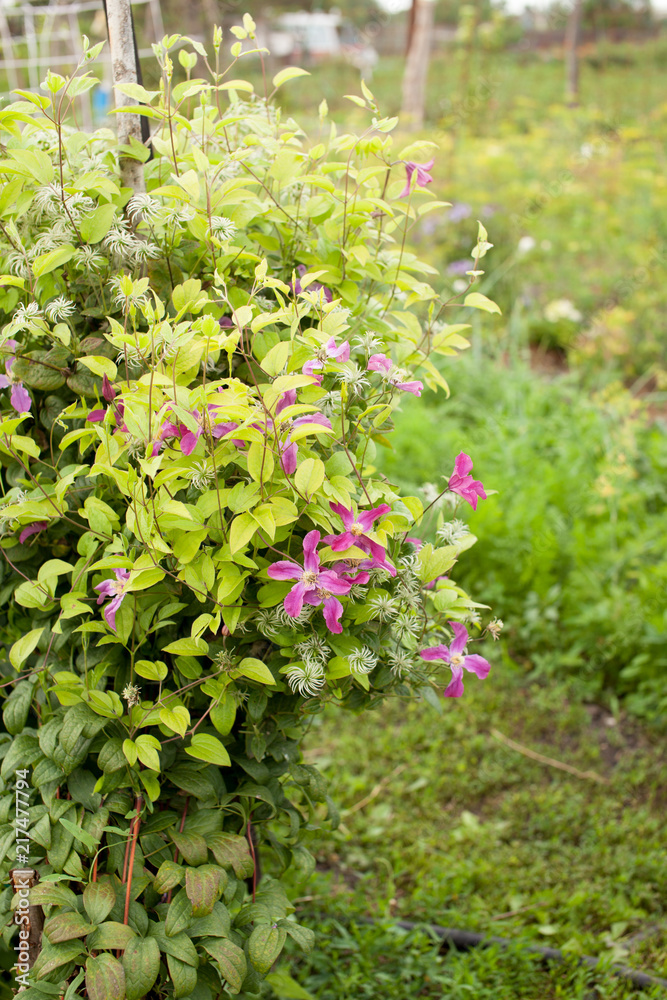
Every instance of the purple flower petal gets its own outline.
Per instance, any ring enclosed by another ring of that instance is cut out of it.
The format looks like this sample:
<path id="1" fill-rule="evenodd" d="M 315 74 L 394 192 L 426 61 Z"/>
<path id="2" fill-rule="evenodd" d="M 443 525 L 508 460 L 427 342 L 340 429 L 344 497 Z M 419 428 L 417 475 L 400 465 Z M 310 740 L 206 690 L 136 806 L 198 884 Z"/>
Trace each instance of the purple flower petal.
<path id="1" fill-rule="evenodd" d="M 491 666 L 487 660 L 480 655 L 476 654 L 472 654 L 465 657 L 462 665 L 464 669 L 475 673 L 479 679 L 484 679 L 488 676 Z"/>
<path id="2" fill-rule="evenodd" d="M 447 646 L 440 644 L 420 651 L 421 658 L 428 661 L 441 660 L 445 662 L 449 662 L 449 650 Z"/>
<path id="3" fill-rule="evenodd" d="M 284 607 L 287 614 L 292 617 L 297 617 L 301 612 L 303 606 L 304 596 L 306 591 L 306 587 L 304 583 L 299 581 L 290 591 L 285 598 L 284 603 Z"/>
<path id="4" fill-rule="evenodd" d="M 367 370 L 388 374 L 391 370 L 393 366 L 391 360 L 384 354 L 379 353 L 370 357 L 367 367 Z"/>
<path id="5" fill-rule="evenodd" d="M 320 565 L 320 558 L 316 551 L 318 545 L 320 541 L 320 532 L 317 530 L 313 530 L 306 535 L 303 542 L 304 562 L 304 568 L 306 572 L 319 573 Z"/>
<path id="6" fill-rule="evenodd" d="M 48 521 L 37 521 L 39 522 L 34 522 L 23 529 L 19 536 L 19 541 L 22 545 L 27 538 L 44 530 L 48 527 Z"/>
<path id="7" fill-rule="evenodd" d="M 113 402 L 116 397 L 116 392 L 110 382 L 107 375 L 105 374 L 102 381 L 102 397 L 109 403 Z"/>
<path id="8" fill-rule="evenodd" d="M 453 697 L 457 698 L 462 696 L 464 692 L 464 687 L 462 679 L 463 672 L 461 667 L 452 667 L 452 679 L 444 693 L 444 697 Z"/>
<path id="9" fill-rule="evenodd" d="M 267 570 L 268 575 L 273 579 L 277 580 L 300 579 L 303 572 L 302 567 L 295 563 L 286 560 L 282 560 L 272 564 Z"/>
<path id="10" fill-rule="evenodd" d="M 13 385 L 10 397 L 11 406 L 19 413 L 26 413 L 30 412 L 32 401 L 30 395 L 21 383 L 17 383 Z"/>
<path id="11" fill-rule="evenodd" d="M 106 409 L 98 409 L 96 410 L 90 411 L 86 419 L 87 422 L 95 423 L 99 422 L 103 422 L 106 415 Z"/>
<path id="12" fill-rule="evenodd" d="M 342 626 L 339 621 L 343 611 L 343 605 L 334 597 L 329 597 L 324 600 L 323 613 L 326 624 L 330 632 L 338 634 L 342 633 Z"/>
<path id="13" fill-rule="evenodd" d="M 461 622 L 448 622 L 454 633 L 454 638 L 449 647 L 449 652 L 452 657 L 460 655 L 466 647 L 468 640 L 468 630 Z"/>

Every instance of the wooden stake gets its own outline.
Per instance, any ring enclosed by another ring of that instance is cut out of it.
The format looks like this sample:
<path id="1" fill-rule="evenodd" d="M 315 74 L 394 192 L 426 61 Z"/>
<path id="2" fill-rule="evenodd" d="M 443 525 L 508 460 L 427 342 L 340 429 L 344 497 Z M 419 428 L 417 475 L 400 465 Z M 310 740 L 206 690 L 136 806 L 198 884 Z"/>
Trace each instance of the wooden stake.
<path id="1" fill-rule="evenodd" d="M 106 0 L 109 40 L 114 88 L 119 83 L 138 83 L 138 78 L 130 0 Z M 131 188 L 135 193 L 145 193 L 145 185 L 142 162 L 120 153 L 119 161 L 122 186 Z M 119 146 L 130 145 L 132 138 L 142 144 L 141 117 L 137 114 L 123 113 L 116 116 Z M 120 93 L 114 89 L 116 108 L 137 104 L 136 100 Z"/>

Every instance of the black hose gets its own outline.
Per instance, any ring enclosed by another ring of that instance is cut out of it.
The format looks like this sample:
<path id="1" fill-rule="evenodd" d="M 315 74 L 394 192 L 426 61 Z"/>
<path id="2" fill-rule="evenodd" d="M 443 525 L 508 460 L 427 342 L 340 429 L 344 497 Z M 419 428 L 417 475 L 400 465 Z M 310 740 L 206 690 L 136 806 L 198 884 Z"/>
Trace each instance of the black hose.
<path id="1" fill-rule="evenodd" d="M 431 924 L 421 924 L 409 921 L 397 921 L 397 925 L 406 930 L 415 930 L 426 926 L 445 943 L 452 945 L 458 950 L 467 951 L 477 946 L 485 947 L 494 945 L 504 948 L 515 945 L 517 941 L 493 936 L 491 937 L 464 930 L 447 928 Z M 667 986 L 667 979 L 662 978 L 638 971 L 625 966 L 613 966 L 608 970 L 610 974 L 626 980 L 638 987 Z M 566 961 L 569 956 L 565 956 L 560 950 L 542 946 L 525 944 L 525 950 L 539 955 L 549 961 Z M 577 964 L 593 968 L 598 967 L 598 959 L 590 956 L 578 956 Z"/>

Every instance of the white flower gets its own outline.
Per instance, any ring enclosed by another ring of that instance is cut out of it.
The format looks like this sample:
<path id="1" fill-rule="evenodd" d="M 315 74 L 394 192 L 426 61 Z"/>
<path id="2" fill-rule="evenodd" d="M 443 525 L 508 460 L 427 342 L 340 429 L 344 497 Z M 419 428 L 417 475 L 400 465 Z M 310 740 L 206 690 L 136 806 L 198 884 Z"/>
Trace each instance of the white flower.
<path id="1" fill-rule="evenodd" d="M 134 222 L 142 218 L 149 222 L 154 221 L 158 219 L 162 209 L 162 204 L 145 192 L 133 196 L 128 203 L 127 208 L 130 216 Z"/>
<path id="2" fill-rule="evenodd" d="M 140 703 L 140 688 L 133 684 L 129 684 L 123 689 L 122 696 L 127 702 L 128 708 L 129 708 Z"/>
<path id="3" fill-rule="evenodd" d="M 412 664 L 412 656 L 402 649 L 397 650 L 389 653 L 387 657 L 391 671 L 395 676 L 402 677 L 411 670 Z"/>
<path id="4" fill-rule="evenodd" d="M 455 519 L 444 524 L 437 532 L 438 537 L 446 544 L 451 545 L 455 544 L 471 533 L 466 523 L 458 519 Z"/>
<path id="5" fill-rule="evenodd" d="M 304 663 L 302 664 L 295 664 L 290 667 L 286 674 L 289 685 L 293 692 L 297 692 L 303 696 L 307 695 L 314 696 L 318 695 L 325 684 L 325 680 L 324 671 L 321 665 Z"/>
<path id="6" fill-rule="evenodd" d="M 123 220 L 118 220 L 110 229 L 104 238 L 103 245 L 110 251 L 118 256 L 125 256 L 134 249 L 134 244 L 137 242 L 134 236 L 129 230 L 128 224 Z"/>
<path id="7" fill-rule="evenodd" d="M 237 231 L 236 225 L 229 219 L 223 216 L 212 216 L 210 222 L 210 229 L 213 234 L 219 237 L 223 240 L 229 240 L 233 238 Z"/>
<path id="8" fill-rule="evenodd" d="M 321 638 L 318 634 L 314 634 L 302 642 L 296 644 L 294 648 L 297 655 L 306 663 L 319 665 L 323 667 L 326 663 L 331 655 L 331 650 Z"/>
<path id="9" fill-rule="evenodd" d="M 378 657 L 369 647 L 363 647 L 359 650 L 354 651 L 348 655 L 348 660 L 351 671 L 355 674 L 369 674 L 377 665 Z"/>
<path id="10" fill-rule="evenodd" d="M 377 352 L 383 345 L 382 340 L 372 331 L 366 331 L 365 333 L 360 335 L 355 338 L 355 343 L 360 345 L 369 356 Z"/>
<path id="11" fill-rule="evenodd" d="M 85 245 L 78 248 L 73 258 L 75 264 L 79 269 L 93 272 L 98 271 L 107 263 L 107 259 L 92 246 Z"/>
<path id="12" fill-rule="evenodd" d="M 487 625 L 486 631 L 492 636 L 495 642 L 500 638 L 500 634 L 504 626 L 504 622 L 501 619 L 495 618 Z"/>
<path id="13" fill-rule="evenodd" d="M 470 283 L 461 278 L 456 278 L 452 283 L 452 289 L 456 294 L 460 294 L 466 291 Z"/>
<path id="14" fill-rule="evenodd" d="M 42 315 L 37 303 L 33 301 L 25 305 L 19 305 L 13 317 L 11 325 L 14 332 L 25 329 L 28 329 L 33 321 Z"/>
<path id="15" fill-rule="evenodd" d="M 63 296 L 60 296 L 50 301 L 46 308 L 46 316 L 54 322 L 68 318 L 74 314 L 76 310 L 75 303 Z"/>
<path id="16" fill-rule="evenodd" d="M 556 299 L 548 303 L 544 309 L 544 317 L 549 322 L 555 323 L 562 319 L 568 320 L 578 324 L 583 319 L 582 314 L 569 299 Z"/>
<path id="17" fill-rule="evenodd" d="M 355 394 L 359 394 L 371 384 L 364 371 L 355 362 L 347 362 L 342 367 L 342 369 L 337 376 L 341 382 L 345 384 L 350 392 Z"/>
<path id="18" fill-rule="evenodd" d="M 521 255 L 528 253 L 536 247 L 536 240 L 531 236 L 527 235 L 520 238 L 517 245 L 517 253 Z"/>
<path id="19" fill-rule="evenodd" d="M 398 613 L 399 607 L 398 602 L 393 598 L 386 594 L 379 594 L 368 600 L 368 606 L 373 612 L 376 619 L 380 621 L 389 621 Z"/>
<path id="20" fill-rule="evenodd" d="M 409 611 L 399 613 L 394 623 L 394 628 L 396 632 L 401 638 L 410 637 L 414 637 L 420 630 L 422 619 L 417 617 Z"/>
<path id="21" fill-rule="evenodd" d="M 208 466 L 206 462 L 195 462 L 188 474 L 192 486 L 199 490 L 205 490 L 215 480 L 215 473 L 213 469 Z"/>

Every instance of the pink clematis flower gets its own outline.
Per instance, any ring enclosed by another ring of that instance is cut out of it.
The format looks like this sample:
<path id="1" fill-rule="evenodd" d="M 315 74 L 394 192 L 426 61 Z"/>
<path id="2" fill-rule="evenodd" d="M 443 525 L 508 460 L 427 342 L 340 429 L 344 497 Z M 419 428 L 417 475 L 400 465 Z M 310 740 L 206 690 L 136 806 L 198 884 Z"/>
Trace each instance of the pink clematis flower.
<path id="1" fill-rule="evenodd" d="M 360 511 L 355 518 L 353 510 L 345 508 L 342 504 L 330 502 L 331 510 L 341 518 L 345 530 L 340 535 L 327 535 L 324 540 L 335 552 L 346 550 L 352 546 L 356 546 L 371 554 L 375 565 L 388 570 L 392 576 L 396 576 L 396 569 L 386 561 L 386 551 L 384 547 L 369 537 L 367 533 L 372 531 L 374 522 L 392 510 L 387 503 L 367 511 Z"/>
<path id="2" fill-rule="evenodd" d="M 21 532 L 19 536 L 19 542 L 23 545 L 27 538 L 44 530 L 48 527 L 48 521 L 38 521 L 26 526 Z"/>
<path id="3" fill-rule="evenodd" d="M 116 632 L 116 625 L 115 620 L 117 611 L 120 607 L 126 595 L 125 589 L 130 576 L 129 570 L 117 568 L 113 570 L 116 578 L 103 581 L 94 587 L 99 593 L 97 604 L 101 604 L 108 598 L 113 598 L 104 609 L 103 614 L 106 621 L 112 631 Z"/>
<path id="4" fill-rule="evenodd" d="M 286 475 L 293 475 L 297 468 L 298 444 L 292 441 L 290 435 L 291 430 L 295 429 L 305 424 L 318 424 L 330 430 L 331 426 L 330 420 L 320 412 L 315 412 L 289 421 L 289 431 L 283 439 L 278 441 L 281 466 Z M 276 407 L 276 418 L 286 408 L 295 404 L 297 399 L 297 393 L 295 389 L 285 391 L 280 398 Z M 275 430 L 280 421 L 268 420 L 265 433 L 269 430 Z"/>
<path id="5" fill-rule="evenodd" d="M 316 383 L 321 385 L 323 375 L 315 373 L 323 368 L 327 360 L 332 360 L 340 362 L 345 362 L 349 360 L 350 354 L 350 346 L 348 341 L 344 341 L 338 348 L 333 335 L 316 353 L 315 357 L 305 363 L 302 369 L 302 373 L 306 375 L 312 376 Z"/>
<path id="6" fill-rule="evenodd" d="M 324 618 L 328 628 L 333 633 L 342 633 L 340 618 L 343 612 L 343 607 L 337 596 L 346 595 L 351 590 L 352 582 L 342 579 L 334 570 L 321 570 L 320 559 L 316 551 L 320 540 L 320 531 L 314 530 L 306 535 L 303 541 L 304 567 L 294 562 L 286 560 L 278 561 L 267 568 L 268 576 L 275 580 L 293 580 L 297 581 L 284 600 L 284 607 L 287 614 L 292 617 L 298 617 L 305 602 L 314 606 L 322 604 Z"/>
<path id="7" fill-rule="evenodd" d="M 177 424 L 170 421 L 164 424 L 158 435 L 157 450 L 153 449 L 155 454 L 160 451 L 161 444 L 166 438 L 175 437 L 180 439 L 181 450 L 184 455 L 189 456 L 194 450 L 204 430 L 204 418 L 198 409 L 190 411 L 197 423 L 197 428 L 193 432 L 186 424 Z M 219 404 L 208 404 L 207 409 L 212 437 L 216 439 L 222 437 L 229 429 L 229 423 L 215 423 L 216 412 L 220 408 Z"/>
<path id="8" fill-rule="evenodd" d="M 16 380 L 12 375 L 12 368 L 16 358 L 12 353 L 5 361 L 5 374 L 0 376 L 0 389 L 11 387 L 10 400 L 12 407 L 20 414 L 22 414 L 30 412 L 32 401 L 30 395 L 23 385 L 21 381 Z M 9 339 L 4 342 L 4 346 L 8 347 L 13 351 L 17 350 L 18 344 L 14 339 Z"/>
<path id="9" fill-rule="evenodd" d="M 402 198 L 408 196 L 411 190 L 412 177 L 416 170 L 417 176 L 415 187 L 426 187 L 433 179 L 429 172 L 434 166 L 434 159 L 431 159 L 428 163 L 420 164 L 413 161 L 407 161 L 405 164 L 407 178 L 405 187 L 399 196 Z"/>
<path id="10" fill-rule="evenodd" d="M 390 358 L 383 354 L 377 354 L 370 357 L 366 370 L 380 373 L 391 385 L 404 391 L 410 392 L 418 398 L 423 390 L 423 383 L 420 381 L 405 381 L 404 378 L 405 373 L 400 369 L 394 365 Z"/>
<path id="11" fill-rule="evenodd" d="M 465 651 L 468 639 L 468 631 L 463 624 L 455 622 L 448 622 L 454 632 L 454 638 L 449 647 L 445 645 L 438 645 L 420 651 L 420 656 L 426 661 L 441 660 L 450 665 L 452 673 L 452 679 L 444 693 L 445 697 L 460 697 L 464 694 L 463 675 L 464 670 L 475 673 L 480 679 L 485 679 L 490 671 L 490 665 L 486 659 L 477 654 L 467 655 Z"/>
<path id="12" fill-rule="evenodd" d="M 469 474 L 473 467 L 473 460 L 466 454 L 462 452 L 456 458 L 453 472 L 448 482 L 449 490 L 459 495 L 476 510 L 479 498 L 487 499 L 482 483 L 473 479 Z"/>

